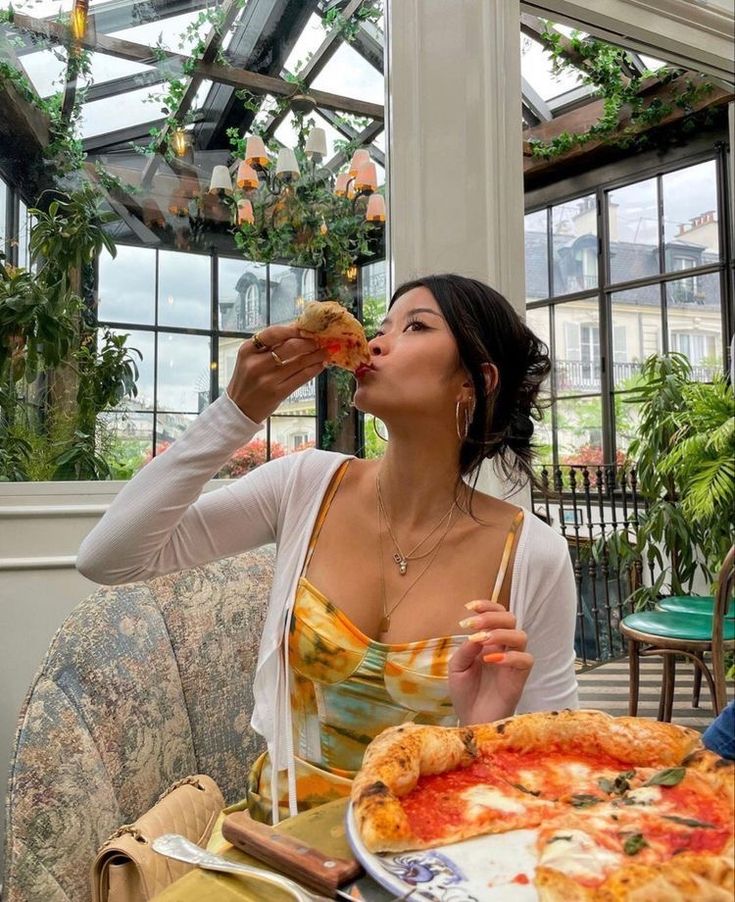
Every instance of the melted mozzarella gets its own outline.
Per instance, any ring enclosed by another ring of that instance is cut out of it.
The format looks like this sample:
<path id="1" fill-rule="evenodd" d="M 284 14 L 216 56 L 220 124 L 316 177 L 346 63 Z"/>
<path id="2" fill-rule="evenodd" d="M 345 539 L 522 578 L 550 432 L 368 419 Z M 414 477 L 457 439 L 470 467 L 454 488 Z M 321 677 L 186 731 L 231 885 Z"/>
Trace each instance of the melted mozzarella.
<path id="1" fill-rule="evenodd" d="M 551 840 L 540 853 L 540 864 L 553 868 L 570 876 L 602 878 L 607 871 L 619 865 L 623 857 L 596 844 L 590 836 L 583 831 L 574 829 L 561 829 L 549 839 Z"/>
<path id="2" fill-rule="evenodd" d="M 662 792 L 660 786 L 643 786 L 636 789 L 632 790 L 627 793 L 627 798 L 638 804 L 648 805 L 662 800 Z"/>
<path id="3" fill-rule="evenodd" d="M 487 814 L 490 810 L 510 814 L 524 814 L 527 809 L 525 805 L 515 799 L 509 798 L 498 790 L 490 787 L 480 785 L 469 788 L 462 793 L 462 798 L 468 803 L 467 814 L 470 819 L 477 819 Z"/>

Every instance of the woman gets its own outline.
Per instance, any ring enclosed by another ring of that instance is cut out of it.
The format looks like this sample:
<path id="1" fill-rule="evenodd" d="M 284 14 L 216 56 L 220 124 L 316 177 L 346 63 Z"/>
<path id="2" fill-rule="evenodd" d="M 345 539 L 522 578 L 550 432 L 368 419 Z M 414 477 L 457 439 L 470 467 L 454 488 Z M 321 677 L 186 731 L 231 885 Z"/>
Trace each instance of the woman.
<path id="1" fill-rule="evenodd" d="M 485 458 L 497 458 L 517 479 L 530 477 L 532 421 L 539 387 L 551 366 L 545 348 L 503 298 L 481 282 L 454 275 L 426 277 L 401 286 L 392 298 L 387 318 L 370 344 L 373 364 L 359 372 L 354 406 L 385 421 L 391 438 L 382 461 L 364 460 L 330 452 L 310 451 L 271 461 L 228 486 L 199 497 L 202 487 L 290 393 L 321 372 L 325 354 L 292 325 L 268 327 L 242 346 L 227 392 L 201 414 L 185 435 L 129 482 L 79 550 L 78 568 L 92 580 L 117 584 L 186 568 L 275 541 L 278 547 L 275 577 L 255 677 L 253 727 L 267 739 L 268 750 L 249 775 L 249 806 L 256 817 L 272 819 L 347 793 L 368 741 L 385 727 L 408 720 L 446 724 L 492 721 L 515 712 L 576 706 L 573 640 L 576 606 L 572 568 L 564 540 L 530 513 L 472 489 L 465 481 Z"/>

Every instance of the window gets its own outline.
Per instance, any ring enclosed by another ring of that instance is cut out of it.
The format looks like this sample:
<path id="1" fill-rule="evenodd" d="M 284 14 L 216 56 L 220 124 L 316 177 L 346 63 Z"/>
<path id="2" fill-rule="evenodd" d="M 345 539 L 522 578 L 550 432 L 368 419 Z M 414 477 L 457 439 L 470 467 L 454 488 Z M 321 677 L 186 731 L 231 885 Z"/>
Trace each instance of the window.
<path id="1" fill-rule="evenodd" d="M 543 442 L 549 463 L 607 463 L 621 458 L 634 435 L 639 413 L 626 397 L 639 381 L 642 364 L 651 354 L 677 350 L 689 357 L 695 379 L 709 381 L 723 366 L 725 302 L 721 295 L 723 264 L 721 256 L 718 166 L 713 159 L 663 172 L 627 184 L 601 185 L 594 193 L 556 203 L 525 214 L 527 322 L 542 339 L 552 344 L 551 409 Z M 597 221 L 606 222 L 606 240 L 598 242 Z"/>
<path id="2" fill-rule="evenodd" d="M 138 394 L 100 419 L 100 442 L 108 456 L 127 473 L 135 471 L 180 436 L 201 411 L 226 389 L 236 365 L 238 350 L 251 333 L 271 322 L 292 319 L 303 300 L 315 297 L 315 271 L 296 267 L 256 264 L 240 259 L 119 245 L 115 259 L 103 252 L 98 263 L 98 320 L 101 328 L 128 335 L 127 347 L 140 351 Z M 292 394 L 280 406 L 257 437 L 234 455 L 219 475 L 235 477 L 270 458 L 315 445 L 317 432 L 316 383 L 312 381 Z"/>

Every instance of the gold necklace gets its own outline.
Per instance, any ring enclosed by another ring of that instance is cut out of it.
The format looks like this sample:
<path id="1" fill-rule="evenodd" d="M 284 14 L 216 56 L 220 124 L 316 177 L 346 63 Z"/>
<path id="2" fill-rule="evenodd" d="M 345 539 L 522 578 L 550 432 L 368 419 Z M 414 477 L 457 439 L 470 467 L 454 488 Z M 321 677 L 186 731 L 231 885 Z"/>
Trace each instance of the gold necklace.
<path id="1" fill-rule="evenodd" d="M 383 552 L 381 517 L 381 506 L 379 501 L 377 506 L 378 520 L 378 537 L 383 613 L 379 627 L 379 634 L 383 636 L 390 628 L 391 618 L 393 613 L 428 570 L 437 556 L 441 545 L 448 534 L 453 522 L 452 518 L 453 508 L 449 511 L 449 522 L 440 539 L 430 553 L 429 560 L 393 606 L 388 611 L 387 604 L 387 598 Z M 386 526 L 389 523 L 386 517 Z"/>
<path id="2" fill-rule="evenodd" d="M 379 474 L 376 474 L 376 493 L 379 509 L 386 523 L 387 528 L 396 551 L 392 556 L 399 569 L 400 576 L 406 574 L 410 560 L 419 560 L 430 555 L 441 543 L 444 539 L 446 532 L 442 535 L 434 546 L 421 554 L 415 554 L 434 534 L 447 520 L 451 522 L 451 518 L 457 501 L 454 499 L 449 509 L 425 537 L 407 554 L 403 553 L 391 525 L 383 499 L 380 485 Z"/>

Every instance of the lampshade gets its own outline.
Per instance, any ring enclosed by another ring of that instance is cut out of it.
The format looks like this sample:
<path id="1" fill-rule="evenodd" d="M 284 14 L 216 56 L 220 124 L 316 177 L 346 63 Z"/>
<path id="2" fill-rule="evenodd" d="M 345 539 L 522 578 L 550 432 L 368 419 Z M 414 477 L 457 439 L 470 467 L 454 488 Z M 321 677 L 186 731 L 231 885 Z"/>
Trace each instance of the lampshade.
<path id="1" fill-rule="evenodd" d="M 238 167 L 236 179 L 237 187 L 244 190 L 254 189 L 258 187 L 259 183 L 258 176 L 256 172 L 248 162 L 242 160 Z"/>
<path id="2" fill-rule="evenodd" d="M 248 223 L 250 224 L 254 224 L 254 214 L 252 204 L 250 200 L 246 198 L 244 198 L 238 201 L 237 210 L 237 220 L 238 224 Z"/>
<path id="3" fill-rule="evenodd" d="M 365 216 L 366 221 L 371 222 L 386 222 L 386 210 L 384 196 L 374 193 L 369 197 Z"/>
<path id="4" fill-rule="evenodd" d="M 339 173 L 336 179 L 334 190 L 335 195 L 340 196 L 346 196 L 349 178 L 348 173 Z"/>
<path id="5" fill-rule="evenodd" d="M 287 177 L 298 177 L 300 172 L 294 151 L 288 148 L 282 148 L 279 152 L 277 161 L 276 172 L 276 176 Z"/>
<path id="6" fill-rule="evenodd" d="M 369 152 L 365 149 L 359 149 L 354 153 L 349 166 L 349 173 L 350 177 L 354 177 L 362 167 L 370 162 Z"/>
<path id="7" fill-rule="evenodd" d="M 315 127 L 310 131 L 305 147 L 305 152 L 307 156 L 321 159 L 327 155 L 326 133 L 324 129 L 320 127 Z"/>
<path id="8" fill-rule="evenodd" d="M 246 148 L 245 161 L 251 165 L 267 166 L 269 161 L 266 152 L 265 146 L 263 140 L 257 136 L 252 136 L 247 139 Z"/>
<path id="9" fill-rule="evenodd" d="M 367 193 L 371 193 L 377 189 L 377 176 L 376 167 L 373 162 L 368 162 L 359 169 L 355 179 L 354 187 L 356 191 L 362 191 Z"/>
<path id="10" fill-rule="evenodd" d="M 232 180 L 227 166 L 223 165 L 215 165 L 212 172 L 209 189 L 210 195 L 219 191 L 223 191 L 227 194 L 232 194 Z"/>

